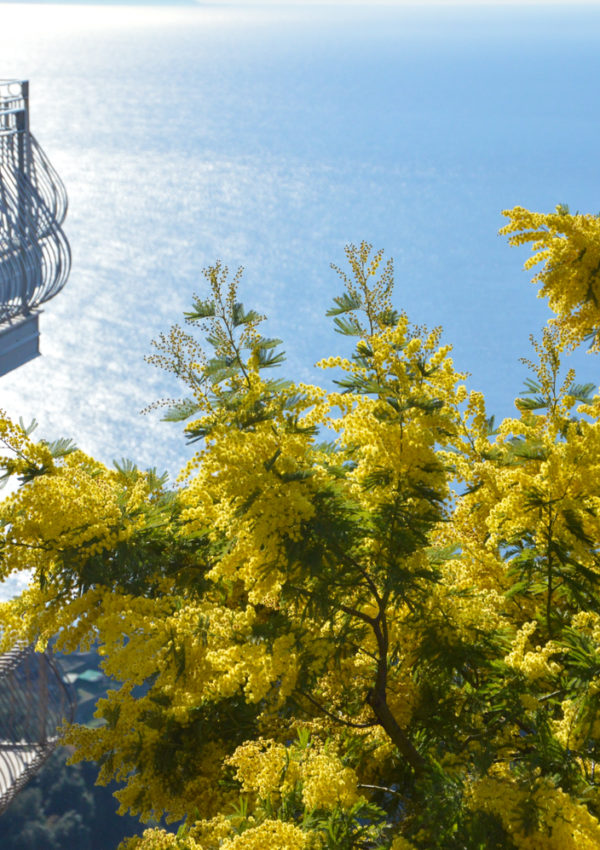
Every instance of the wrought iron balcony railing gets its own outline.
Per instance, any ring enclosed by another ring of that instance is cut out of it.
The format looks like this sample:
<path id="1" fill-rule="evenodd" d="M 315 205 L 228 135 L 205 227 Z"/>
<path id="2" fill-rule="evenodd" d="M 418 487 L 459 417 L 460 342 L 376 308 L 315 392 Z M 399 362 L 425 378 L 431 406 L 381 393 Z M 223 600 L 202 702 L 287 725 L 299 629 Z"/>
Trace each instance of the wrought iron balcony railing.
<path id="1" fill-rule="evenodd" d="M 34 333 L 37 353 L 37 321 L 36 308 L 56 295 L 66 283 L 70 269 L 71 257 L 69 245 L 62 228 L 67 209 L 67 195 L 62 182 L 29 129 L 29 86 L 27 81 L 0 80 L 0 374 L 20 364 L 7 362 L 8 368 L 3 368 L 2 358 L 3 350 L 15 346 L 24 336 L 10 330 L 28 317 Z M 34 328 L 30 317 L 35 317 Z"/>
<path id="2" fill-rule="evenodd" d="M 56 748 L 58 741 L 57 730 L 62 723 L 73 721 L 75 702 L 73 693 L 63 680 L 57 665 L 50 652 L 38 653 L 31 647 L 20 647 L 0 656 L 0 814 L 5 810 L 14 797 L 36 772 Z"/>
<path id="3" fill-rule="evenodd" d="M 70 248 L 61 227 L 67 211 L 67 197 L 63 184 L 29 130 L 29 89 L 26 81 L 0 80 L 0 376 L 38 355 L 38 307 L 62 290 L 70 270 Z M 62 723 L 73 719 L 74 699 L 64 682 L 50 653 L 37 653 L 30 647 L 20 647 L 0 656 L 0 814 L 57 746 L 57 729 Z"/>

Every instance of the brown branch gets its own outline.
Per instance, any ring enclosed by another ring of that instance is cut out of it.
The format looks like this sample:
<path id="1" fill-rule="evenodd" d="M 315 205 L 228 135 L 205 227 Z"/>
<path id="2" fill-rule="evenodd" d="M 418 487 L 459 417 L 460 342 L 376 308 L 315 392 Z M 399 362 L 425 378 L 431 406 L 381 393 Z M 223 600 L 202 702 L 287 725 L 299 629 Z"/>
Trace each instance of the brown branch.
<path id="1" fill-rule="evenodd" d="M 386 787 L 377 785 L 365 784 L 360 783 L 357 787 L 362 788 L 382 791 L 386 793 L 392 794 L 403 798 L 404 795 L 397 791 L 393 789 Z"/>
<path id="2" fill-rule="evenodd" d="M 371 591 L 379 607 L 381 607 L 382 601 L 375 583 L 366 570 L 362 566 L 362 565 L 335 543 L 329 543 L 330 546 L 335 554 L 340 557 L 357 570 L 363 578 Z"/>
<path id="3" fill-rule="evenodd" d="M 389 642 L 385 611 L 386 599 L 379 597 L 379 612 L 376 618 L 368 616 L 362 612 L 338 602 L 331 602 L 332 606 L 364 622 L 373 629 L 377 642 L 378 648 L 377 669 L 375 687 L 368 693 L 367 702 L 371 707 L 378 722 L 387 733 L 392 741 L 410 765 L 417 777 L 423 774 L 426 762 L 416 749 L 403 729 L 399 725 L 391 711 L 387 702 L 387 661 Z M 290 585 L 290 589 L 314 599 L 316 595 L 305 589 Z M 339 722 L 344 722 L 329 713 L 318 704 L 316 705 L 333 719 Z"/>
<path id="4" fill-rule="evenodd" d="M 387 659 L 389 644 L 385 609 L 380 609 L 379 614 L 373 624 L 373 628 L 377 642 L 379 654 L 375 686 L 368 694 L 367 700 L 380 724 L 413 769 L 415 776 L 419 777 L 423 773 L 426 762 L 414 746 L 406 733 L 398 723 L 387 703 Z"/>
<path id="5" fill-rule="evenodd" d="M 308 693 L 298 689 L 297 692 L 304 697 L 320 711 L 328 717 L 336 722 L 349 727 L 360 729 L 371 728 L 377 724 L 372 721 L 365 723 L 355 723 L 344 718 L 329 711 Z"/>
<path id="6" fill-rule="evenodd" d="M 360 611 L 342 603 L 330 600 L 331 606 L 341 611 L 350 615 L 358 618 L 372 627 L 374 627 L 376 620 Z M 301 588 L 294 585 L 288 585 L 289 589 L 313 599 L 318 598 L 314 593 L 304 588 Z"/>
<path id="7" fill-rule="evenodd" d="M 424 773 L 425 761 L 409 739 L 406 733 L 400 726 L 393 715 L 387 703 L 385 692 L 381 693 L 378 689 L 373 689 L 368 696 L 368 702 L 382 727 L 413 769 L 415 776 L 419 777 Z"/>

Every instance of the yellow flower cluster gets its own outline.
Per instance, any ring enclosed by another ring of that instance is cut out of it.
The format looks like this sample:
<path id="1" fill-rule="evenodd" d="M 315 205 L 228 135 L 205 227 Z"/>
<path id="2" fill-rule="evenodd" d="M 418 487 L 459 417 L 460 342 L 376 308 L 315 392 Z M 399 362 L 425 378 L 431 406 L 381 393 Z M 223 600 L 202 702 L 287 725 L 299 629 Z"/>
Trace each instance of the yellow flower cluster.
<path id="1" fill-rule="evenodd" d="M 347 809 L 356 803 L 359 797 L 357 787 L 358 783 L 356 773 L 351 768 L 342 766 L 338 758 L 332 757 L 328 752 L 322 751 L 308 757 L 303 772 L 303 785 L 302 796 L 305 806 L 309 809 L 331 809 L 337 806 Z"/>
<path id="2" fill-rule="evenodd" d="M 182 839 L 178 838 L 175 834 L 162 829 L 155 828 L 145 830 L 142 836 L 125 839 L 119 846 L 118 850 L 204 850 L 203 846 L 197 843 L 191 835 L 187 835 Z"/>
<path id="3" fill-rule="evenodd" d="M 530 622 L 524 624 L 515 637 L 512 650 L 504 659 L 508 665 L 521 671 L 531 680 L 550 679 L 561 671 L 561 665 L 551 659 L 562 651 L 560 645 L 552 641 L 548 641 L 544 646 L 538 645 L 532 650 L 525 649 L 537 628 L 537 623 Z"/>
<path id="4" fill-rule="evenodd" d="M 243 792 L 256 794 L 262 799 L 277 799 L 300 785 L 304 804 L 309 810 L 318 809 L 351 808 L 359 799 L 357 775 L 355 771 L 343 764 L 333 748 L 316 744 L 307 748 L 296 746 L 287 747 L 272 741 L 248 741 L 236 750 L 227 762 L 236 768 L 235 774 Z"/>
<path id="5" fill-rule="evenodd" d="M 600 281 L 598 277 L 598 268 L 600 261 L 600 218 L 592 215 L 567 215 L 559 208 L 552 215 L 531 212 L 521 207 L 516 207 L 503 213 L 510 221 L 499 232 L 510 235 L 509 244 L 516 245 L 530 243 L 534 254 L 525 263 L 526 270 L 543 262 L 543 267 L 532 280 L 541 284 L 539 296 L 547 297 L 550 308 L 556 315 L 556 323 L 565 344 L 573 348 L 583 341 L 590 333 L 594 333 L 594 350 L 600 350 L 600 339 L 596 333 L 600 323 Z"/>
<path id="6" fill-rule="evenodd" d="M 246 829 L 242 834 L 226 839 L 221 846 L 222 850 L 265 850 L 265 848 L 277 848 L 277 850 L 308 850 L 310 840 L 306 833 L 292 823 L 275 820 L 267 820 L 257 826 Z"/>
<path id="7" fill-rule="evenodd" d="M 568 794 L 547 780 L 540 779 L 534 788 L 527 787 L 507 778 L 488 776 L 475 783 L 470 789 L 470 803 L 473 808 L 492 813 L 500 817 L 516 846 L 520 850 L 595 850 L 600 844 L 600 822 L 580 803 L 575 802 Z M 524 813 L 532 810 L 536 813 L 537 826 L 532 830 L 530 817 L 524 824 Z"/>
<path id="8" fill-rule="evenodd" d="M 401 836 L 396 836 L 393 840 L 390 850 L 415 850 L 415 845 L 410 842 L 405 838 Z"/>

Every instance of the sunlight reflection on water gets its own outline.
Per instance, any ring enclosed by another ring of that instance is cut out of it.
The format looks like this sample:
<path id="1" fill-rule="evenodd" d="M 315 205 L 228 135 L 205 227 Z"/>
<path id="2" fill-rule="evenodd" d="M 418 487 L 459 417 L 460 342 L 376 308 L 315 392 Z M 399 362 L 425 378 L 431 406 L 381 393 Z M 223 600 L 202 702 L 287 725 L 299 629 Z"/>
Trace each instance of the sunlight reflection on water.
<path id="1" fill-rule="evenodd" d="M 544 322 L 546 311 L 520 268 L 524 256 L 497 237 L 502 209 L 518 203 L 546 210 L 563 201 L 580 210 L 597 212 L 600 171 L 597 154 L 596 84 L 600 70 L 598 10 L 486 10 L 286 8 L 86 7 L 0 4 L 0 76 L 31 79 L 32 129 L 66 183 L 71 203 L 65 226 L 73 251 L 73 272 L 65 290 L 47 306 L 41 318 L 42 356 L 1 380 L 0 403 L 12 416 L 39 419 L 41 437 L 74 436 L 81 448 L 108 463 L 124 455 L 175 474 L 189 455 L 177 428 L 138 414 L 151 400 L 180 394 L 174 382 L 143 362 L 152 338 L 177 320 L 202 282 L 201 268 L 219 258 L 231 267 L 246 266 L 244 300 L 270 316 L 267 333 L 284 338 L 290 372 L 304 381 L 325 381 L 312 364 L 340 344 L 323 315 L 340 287 L 328 263 L 343 263 L 343 244 L 366 238 L 396 258 L 399 303 L 415 321 L 444 325 L 459 368 L 472 370 L 471 384 L 488 395 L 491 413 L 510 415 L 525 372 L 517 358 L 527 353 L 527 337 Z M 582 358 L 581 380 L 594 380 L 594 365 Z"/>

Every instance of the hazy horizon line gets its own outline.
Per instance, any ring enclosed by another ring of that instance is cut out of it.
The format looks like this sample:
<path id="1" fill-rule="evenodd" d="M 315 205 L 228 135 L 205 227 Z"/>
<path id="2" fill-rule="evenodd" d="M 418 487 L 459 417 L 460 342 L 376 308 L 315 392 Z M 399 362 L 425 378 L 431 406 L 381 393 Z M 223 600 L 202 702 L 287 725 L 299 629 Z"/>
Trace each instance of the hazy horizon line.
<path id="1" fill-rule="evenodd" d="M 600 6 L 600 0 L 0 0 L 0 5 L 28 5 L 113 6 L 155 6 L 170 7 L 175 6 L 198 7 L 273 6 L 384 6 L 408 7 L 437 6 L 449 7 L 456 6 L 497 7 L 510 6 L 514 7 L 529 6 Z"/>

